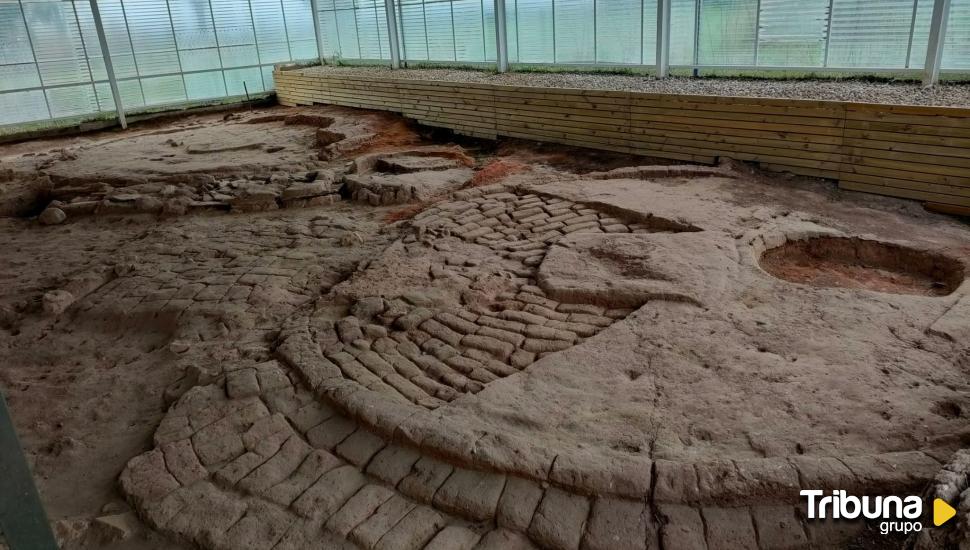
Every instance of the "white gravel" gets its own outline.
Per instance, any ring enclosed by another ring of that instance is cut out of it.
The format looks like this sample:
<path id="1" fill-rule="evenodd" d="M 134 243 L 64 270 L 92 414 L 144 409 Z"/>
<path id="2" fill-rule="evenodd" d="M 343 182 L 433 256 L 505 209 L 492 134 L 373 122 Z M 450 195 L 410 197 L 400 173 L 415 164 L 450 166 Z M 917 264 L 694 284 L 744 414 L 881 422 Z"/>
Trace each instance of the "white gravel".
<path id="1" fill-rule="evenodd" d="M 792 80 L 673 77 L 661 80 L 646 76 L 617 75 L 588 73 L 514 73 L 497 74 L 483 71 L 448 69 L 407 69 L 393 70 L 383 67 L 337 67 L 325 66 L 309 68 L 314 71 L 350 75 L 383 76 L 396 78 L 558 88 L 591 89 L 680 94 L 805 99 L 912 105 L 970 107 L 970 84 L 943 84 L 930 88 L 923 88 L 919 83 L 899 82 L 867 82 L 856 80 Z"/>

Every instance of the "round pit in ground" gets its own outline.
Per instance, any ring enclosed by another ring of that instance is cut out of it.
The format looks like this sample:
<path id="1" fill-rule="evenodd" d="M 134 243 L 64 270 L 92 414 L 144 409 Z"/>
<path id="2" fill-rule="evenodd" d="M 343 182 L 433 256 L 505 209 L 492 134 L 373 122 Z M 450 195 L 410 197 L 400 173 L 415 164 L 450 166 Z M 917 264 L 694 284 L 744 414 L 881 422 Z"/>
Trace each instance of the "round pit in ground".
<path id="1" fill-rule="evenodd" d="M 783 245 L 766 251 L 760 259 L 761 268 L 774 276 L 788 281 L 819 287 L 840 287 L 889 293 L 931 296 L 944 296 L 953 292 L 964 281 L 965 267 L 958 261 L 941 254 L 909 248 L 889 243 L 858 238 L 820 237 L 813 239 L 790 241 Z"/>

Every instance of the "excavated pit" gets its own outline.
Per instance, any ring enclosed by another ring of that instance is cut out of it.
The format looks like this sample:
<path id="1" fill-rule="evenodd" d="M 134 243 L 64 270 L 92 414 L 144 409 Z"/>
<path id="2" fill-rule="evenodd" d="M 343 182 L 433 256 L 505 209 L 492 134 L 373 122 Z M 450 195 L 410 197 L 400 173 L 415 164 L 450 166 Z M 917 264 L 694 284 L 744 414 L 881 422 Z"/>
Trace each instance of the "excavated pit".
<path id="1" fill-rule="evenodd" d="M 858 238 L 819 237 L 810 239 L 790 241 L 783 245 L 766 251 L 761 257 L 760 264 L 763 269 L 774 276 L 792 282 L 819 287 L 839 287 L 897 294 L 907 294 L 929 296 L 946 296 L 955 291 L 965 278 L 965 268 L 961 262 L 941 254 L 914 249 L 894 244 Z"/>

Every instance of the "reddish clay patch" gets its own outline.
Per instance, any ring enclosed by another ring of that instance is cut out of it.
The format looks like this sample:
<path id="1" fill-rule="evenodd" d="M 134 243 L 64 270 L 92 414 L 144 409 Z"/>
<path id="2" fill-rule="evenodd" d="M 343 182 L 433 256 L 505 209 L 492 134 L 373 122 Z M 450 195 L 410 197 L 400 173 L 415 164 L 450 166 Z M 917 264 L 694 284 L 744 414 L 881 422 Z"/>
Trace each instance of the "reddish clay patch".
<path id="1" fill-rule="evenodd" d="M 531 170 L 529 166 L 518 161 L 502 159 L 498 159 L 489 163 L 476 173 L 468 185 L 468 187 L 476 187 L 486 185 L 497 182 L 511 175 L 525 172 Z"/>
<path id="2" fill-rule="evenodd" d="M 764 253 L 760 262 L 762 268 L 776 277 L 793 282 L 821 287 L 839 287 L 870 290 L 887 293 L 938 296 L 950 294 L 960 285 L 964 277 L 964 267 L 956 260 L 939 254 L 902 247 L 898 245 L 854 238 L 822 237 L 808 240 L 792 241 Z"/>
<path id="3" fill-rule="evenodd" d="M 384 219 L 385 223 L 393 223 L 398 221 L 410 219 L 429 206 L 426 202 L 407 204 L 406 206 L 391 211 L 385 214 Z"/>

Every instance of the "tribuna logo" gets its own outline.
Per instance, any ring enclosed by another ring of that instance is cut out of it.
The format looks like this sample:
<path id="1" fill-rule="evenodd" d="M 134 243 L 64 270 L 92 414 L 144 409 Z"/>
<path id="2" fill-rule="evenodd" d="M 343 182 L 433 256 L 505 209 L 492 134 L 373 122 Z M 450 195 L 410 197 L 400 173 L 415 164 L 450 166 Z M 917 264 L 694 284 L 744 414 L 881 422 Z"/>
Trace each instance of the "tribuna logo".
<path id="1" fill-rule="evenodd" d="M 834 490 L 827 496 L 823 490 L 801 490 L 800 495 L 807 498 L 807 519 L 841 519 L 852 520 L 862 518 L 873 520 L 882 520 L 879 524 L 880 533 L 887 534 L 891 532 L 902 533 L 918 532 L 922 530 L 922 522 L 918 521 L 923 511 L 923 500 L 917 496 L 864 496 L 860 497 L 849 495 L 843 490 Z"/>

